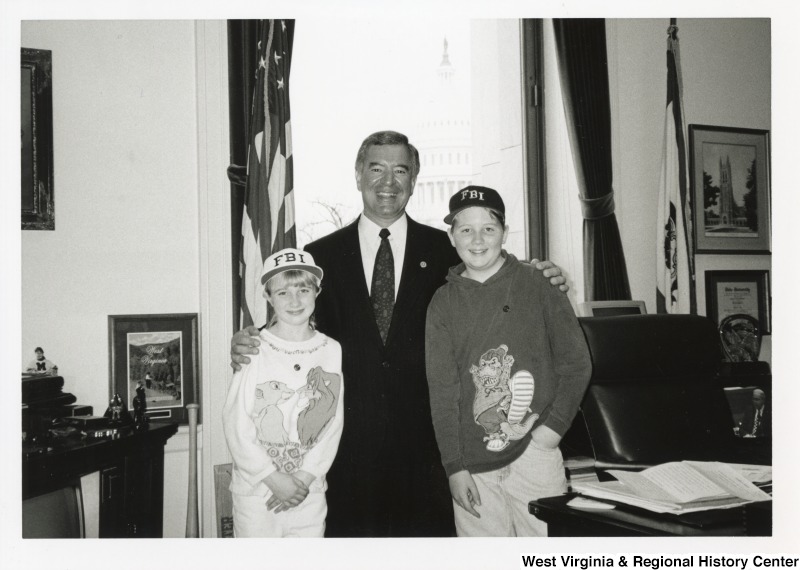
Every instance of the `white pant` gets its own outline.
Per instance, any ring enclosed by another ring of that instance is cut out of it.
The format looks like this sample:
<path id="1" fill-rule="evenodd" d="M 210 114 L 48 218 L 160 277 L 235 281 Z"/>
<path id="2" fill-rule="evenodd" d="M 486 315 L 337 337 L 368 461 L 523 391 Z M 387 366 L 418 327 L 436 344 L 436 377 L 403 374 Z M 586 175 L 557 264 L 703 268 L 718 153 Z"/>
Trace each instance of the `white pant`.
<path id="1" fill-rule="evenodd" d="M 535 499 L 562 494 L 568 490 L 560 448 L 549 449 L 538 447 L 532 440 L 525 452 L 510 465 L 494 471 L 472 474 L 480 496 L 481 506 L 474 507 L 482 517 L 477 518 L 453 502 L 457 534 L 461 537 L 485 537 L 547 536 L 547 525 L 528 512 L 528 502 Z"/>
<path id="2" fill-rule="evenodd" d="M 296 507 L 277 514 L 273 511 L 268 511 L 266 505 L 267 497 L 243 495 L 232 493 L 233 505 L 234 536 L 238 538 L 304 537 L 323 537 L 325 528 L 325 520 L 327 513 L 327 506 L 324 490 L 310 492 L 302 503 Z"/>

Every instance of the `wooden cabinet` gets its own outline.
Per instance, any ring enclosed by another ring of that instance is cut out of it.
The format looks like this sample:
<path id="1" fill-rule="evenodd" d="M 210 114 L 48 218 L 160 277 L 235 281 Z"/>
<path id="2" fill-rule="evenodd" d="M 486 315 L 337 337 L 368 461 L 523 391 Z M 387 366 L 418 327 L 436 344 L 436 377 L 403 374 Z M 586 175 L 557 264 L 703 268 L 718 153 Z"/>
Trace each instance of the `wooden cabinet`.
<path id="1" fill-rule="evenodd" d="M 129 433 L 113 439 L 69 439 L 42 449 L 23 448 L 23 500 L 41 495 L 74 484 L 80 477 L 99 470 L 100 504 L 99 537 L 104 538 L 161 538 L 163 530 L 164 444 L 177 430 L 177 424 L 153 422 L 143 431 Z"/>

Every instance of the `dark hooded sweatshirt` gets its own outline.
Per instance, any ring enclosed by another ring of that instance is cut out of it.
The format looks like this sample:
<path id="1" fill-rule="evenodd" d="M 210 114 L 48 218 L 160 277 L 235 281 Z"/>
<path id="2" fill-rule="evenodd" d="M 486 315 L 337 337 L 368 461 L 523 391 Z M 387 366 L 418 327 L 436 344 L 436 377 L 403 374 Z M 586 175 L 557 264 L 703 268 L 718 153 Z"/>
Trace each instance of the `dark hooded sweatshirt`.
<path id="1" fill-rule="evenodd" d="M 543 424 L 562 436 L 571 424 L 590 378 L 591 362 L 585 339 L 566 295 L 550 285 L 541 272 L 504 251 L 504 265 L 483 283 L 462 276 L 465 267 L 463 263 L 450 269 L 446 284 L 437 290 L 428 308 L 426 327 L 426 364 L 433 422 L 443 464 L 448 476 L 465 469 L 472 473 L 492 471 L 508 465 L 523 453 L 535 428 Z"/>

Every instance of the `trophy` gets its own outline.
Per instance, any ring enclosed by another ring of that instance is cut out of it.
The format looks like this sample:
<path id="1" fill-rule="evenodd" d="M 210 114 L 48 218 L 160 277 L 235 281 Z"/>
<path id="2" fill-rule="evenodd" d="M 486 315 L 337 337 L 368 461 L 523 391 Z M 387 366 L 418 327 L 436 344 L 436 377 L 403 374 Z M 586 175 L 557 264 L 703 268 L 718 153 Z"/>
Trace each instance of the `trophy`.
<path id="1" fill-rule="evenodd" d="M 722 345 L 727 360 L 731 362 L 753 362 L 758 361 L 762 336 L 758 320 L 747 314 L 733 314 L 723 319 L 719 327 L 719 332 Z"/>

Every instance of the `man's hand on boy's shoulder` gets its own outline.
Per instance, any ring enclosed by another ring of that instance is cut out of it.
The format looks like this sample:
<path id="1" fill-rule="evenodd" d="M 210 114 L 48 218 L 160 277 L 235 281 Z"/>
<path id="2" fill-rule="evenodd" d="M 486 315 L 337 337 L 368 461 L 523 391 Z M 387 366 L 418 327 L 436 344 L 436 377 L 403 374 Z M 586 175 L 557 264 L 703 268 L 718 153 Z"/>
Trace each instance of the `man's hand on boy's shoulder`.
<path id="1" fill-rule="evenodd" d="M 257 355 L 260 349 L 256 348 L 260 345 L 259 334 L 259 329 L 251 325 L 235 333 L 231 340 L 231 362 L 230 364 L 234 371 L 240 370 L 242 365 L 250 363 L 250 359 L 247 355 Z"/>
<path id="2" fill-rule="evenodd" d="M 537 270 L 541 270 L 546 278 L 548 278 L 552 286 L 558 286 L 560 291 L 566 292 L 570 289 L 566 282 L 566 278 L 562 274 L 561 269 L 551 261 L 546 260 L 542 261 L 534 258 L 529 262 L 537 268 Z"/>

